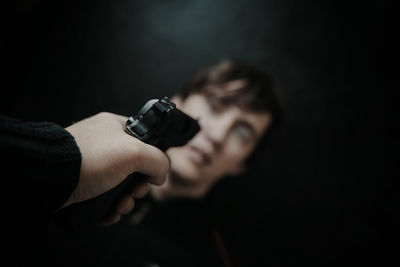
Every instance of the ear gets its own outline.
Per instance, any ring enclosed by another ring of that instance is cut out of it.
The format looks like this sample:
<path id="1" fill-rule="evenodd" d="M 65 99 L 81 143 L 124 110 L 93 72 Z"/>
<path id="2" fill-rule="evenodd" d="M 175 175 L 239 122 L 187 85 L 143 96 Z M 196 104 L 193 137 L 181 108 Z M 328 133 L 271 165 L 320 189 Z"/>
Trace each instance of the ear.
<path id="1" fill-rule="evenodd" d="M 229 175 L 236 176 L 242 174 L 245 170 L 246 172 L 247 167 L 245 163 L 243 161 L 242 163 L 236 164 L 232 166 L 230 170 L 228 170 L 227 174 Z"/>
<path id="2" fill-rule="evenodd" d="M 173 96 L 170 100 L 175 104 L 178 109 L 181 108 L 183 101 L 182 97 L 178 96 Z"/>

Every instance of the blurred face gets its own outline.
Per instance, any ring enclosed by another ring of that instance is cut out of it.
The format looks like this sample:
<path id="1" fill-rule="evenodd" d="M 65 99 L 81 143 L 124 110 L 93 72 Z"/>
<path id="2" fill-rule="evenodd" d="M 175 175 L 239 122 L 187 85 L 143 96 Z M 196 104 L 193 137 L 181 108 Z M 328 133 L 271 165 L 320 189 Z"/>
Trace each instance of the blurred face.
<path id="1" fill-rule="evenodd" d="M 180 179 L 180 183 L 199 187 L 208 188 L 218 180 L 226 175 L 237 175 L 245 169 L 244 163 L 246 159 L 253 150 L 257 142 L 267 128 L 271 120 L 270 113 L 257 113 L 246 111 L 232 105 L 223 105 L 215 99 L 209 98 L 201 94 L 192 94 L 184 100 L 175 97 L 171 100 L 176 103 L 178 108 L 192 117 L 198 120 L 202 130 L 186 145 L 182 147 L 172 148 L 167 151 L 171 161 L 171 171 Z"/>

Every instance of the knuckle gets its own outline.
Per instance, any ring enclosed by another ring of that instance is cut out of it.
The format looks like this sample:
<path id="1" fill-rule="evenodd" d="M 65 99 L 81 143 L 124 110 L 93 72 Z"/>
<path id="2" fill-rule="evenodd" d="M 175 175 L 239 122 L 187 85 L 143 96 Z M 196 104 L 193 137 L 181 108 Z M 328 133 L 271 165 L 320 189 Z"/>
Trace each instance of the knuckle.
<path id="1" fill-rule="evenodd" d="M 161 165 L 160 172 L 161 172 L 160 174 L 164 176 L 169 172 L 170 166 L 170 162 L 168 158 L 166 158 L 164 162 L 165 163 Z"/>
<path id="2" fill-rule="evenodd" d="M 101 117 L 105 117 L 109 116 L 110 113 L 108 112 L 103 111 L 103 112 L 98 113 L 98 116 Z"/>
<path id="3" fill-rule="evenodd" d="M 104 111 L 103 111 L 99 113 L 98 112 L 97 116 L 102 119 L 108 119 L 113 118 L 114 114 L 110 112 Z"/>

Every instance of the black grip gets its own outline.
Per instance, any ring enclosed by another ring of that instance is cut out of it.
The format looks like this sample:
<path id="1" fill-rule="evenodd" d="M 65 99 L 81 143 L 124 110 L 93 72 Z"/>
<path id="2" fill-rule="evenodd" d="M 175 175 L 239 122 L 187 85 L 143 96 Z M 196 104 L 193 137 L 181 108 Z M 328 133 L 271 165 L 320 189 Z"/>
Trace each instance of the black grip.
<path id="1" fill-rule="evenodd" d="M 126 127 L 126 132 L 134 136 L 142 141 L 157 147 L 165 152 L 170 147 L 185 145 L 200 129 L 198 122 L 176 108 L 167 98 L 157 101 L 151 100 L 133 117 L 129 118 Z M 114 188 L 94 198 L 81 202 L 73 204 L 61 210 L 56 216 L 57 222 L 67 228 L 78 230 L 100 226 L 103 219 L 111 210 L 112 205 L 137 184 L 143 182 L 147 179 L 145 175 L 138 173 L 133 173 L 127 177 L 124 181 Z M 168 108 L 159 105 L 164 105 L 169 104 Z"/>

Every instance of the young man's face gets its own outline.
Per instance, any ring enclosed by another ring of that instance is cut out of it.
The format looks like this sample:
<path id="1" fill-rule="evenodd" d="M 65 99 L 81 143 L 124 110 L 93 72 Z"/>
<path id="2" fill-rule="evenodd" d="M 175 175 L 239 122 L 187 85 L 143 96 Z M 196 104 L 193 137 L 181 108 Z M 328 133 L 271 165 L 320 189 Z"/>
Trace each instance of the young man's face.
<path id="1" fill-rule="evenodd" d="M 171 100 L 176 103 L 177 107 L 192 117 L 198 120 L 201 127 L 200 131 L 186 146 L 169 149 L 167 153 L 171 160 L 171 171 L 179 177 L 182 183 L 192 186 L 197 186 L 206 190 L 219 179 L 226 175 L 236 175 L 245 169 L 245 160 L 253 150 L 257 142 L 266 130 L 270 123 L 271 119 L 270 114 L 265 112 L 257 113 L 245 111 L 233 105 L 225 106 L 218 103 L 212 99 L 207 98 L 202 94 L 192 94 L 184 100 L 175 97 Z"/>

